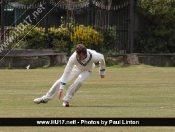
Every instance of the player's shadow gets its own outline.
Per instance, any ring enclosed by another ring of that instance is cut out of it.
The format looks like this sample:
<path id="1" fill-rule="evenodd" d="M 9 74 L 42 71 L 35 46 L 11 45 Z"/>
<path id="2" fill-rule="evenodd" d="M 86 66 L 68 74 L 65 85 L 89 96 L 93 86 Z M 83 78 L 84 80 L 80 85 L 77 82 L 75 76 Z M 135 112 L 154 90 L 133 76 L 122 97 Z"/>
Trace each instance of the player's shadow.
<path id="1" fill-rule="evenodd" d="M 103 106 L 105 105 L 101 106 L 100 105 L 98 106 L 97 106 L 93 105 L 95 106 L 91 105 L 82 106 L 74 105 L 69 106 L 72 107 L 112 107 L 110 108 L 115 107 L 134 107 L 132 106 L 119 106 L 121 105 L 115 106 L 114 105 L 112 106 L 113 105 L 109 106 L 110 105 Z"/>
<path id="2" fill-rule="evenodd" d="M 73 105 L 69 106 L 72 107 L 81 107 L 79 108 L 84 107 L 95 107 L 93 108 L 98 107 L 103 107 L 101 108 L 106 107 L 112 107 L 110 108 L 119 107 L 142 107 L 144 106 L 142 105 L 89 105 L 83 106 Z M 143 107 L 160 107 L 161 108 L 166 107 L 166 104 L 165 106 L 159 105 L 148 105 Z"/>

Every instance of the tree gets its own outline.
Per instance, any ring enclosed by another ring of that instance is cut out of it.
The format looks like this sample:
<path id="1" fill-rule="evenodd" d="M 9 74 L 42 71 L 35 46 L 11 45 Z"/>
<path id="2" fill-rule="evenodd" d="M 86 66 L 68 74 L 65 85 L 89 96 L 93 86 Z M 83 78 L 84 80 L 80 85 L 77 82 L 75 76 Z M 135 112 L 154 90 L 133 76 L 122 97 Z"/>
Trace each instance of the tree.
<path id="1" fill-rule="evenodd" d="M 175 52 L 175 29 L 174 31 L 175 25 L 175 1 L 173 0 L 138 0 L 136 4 L 137 10 L 149 20 L 148 26 L 147 27 L 143 33 L 137 38 L 136 42 L 137 52 L 147 52 L 151 53 L 160 52 Z"/>
<path id="2" fill-rule="evenodd" d="M 166 24 L 167 25 L 171 24 L 171 25 L 175 23 L 175 1 L 173 0 L 138 0 L 137 2 L 137 6 L 139 10 L 142 14 L 148 18 L 154 23 L 157 25 L 158 25 L 162 26 Z"/>

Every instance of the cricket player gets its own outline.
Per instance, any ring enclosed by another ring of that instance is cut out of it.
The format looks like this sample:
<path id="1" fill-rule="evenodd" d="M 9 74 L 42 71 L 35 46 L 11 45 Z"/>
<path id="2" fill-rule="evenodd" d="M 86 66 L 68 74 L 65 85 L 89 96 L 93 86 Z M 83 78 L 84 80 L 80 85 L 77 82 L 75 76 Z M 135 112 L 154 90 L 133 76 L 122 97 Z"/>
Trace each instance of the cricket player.
<path id="1" fill-rule="evenodd" d="M 82 44 L 78 44 L 76 47 L 76 51 L 71 55 L 67 64 L 64 70 L 64 72 L 60 79 L 56 81 L 50 89 L 45 95 L 40 98 L 33 99 L 36 104 L 45 103 L 54 98 L 54 97 L 58 92 L 58 98 L 61 99 L 63 91 L 67 83 L 71 81 L 77 74 L 78 76 L 77 78 L 74 82 L 68 89 L 65 96 L 62 98 L 63 106 L 68 107 L 69 107 L 69 103 L 71 98 L 73 97 L 77 90 L 81 87 L 82 83 L 86 80 L 93 70 L 95 66 L 95 62 L 96 64 L 98 62 L 100 67 L 99 72 L 99 73 L 102 79 L 103 78 L 105 77 L 105 66 L 106 68 L 104 57 L 103 55 L 93 50 L 88 49 Z"/>

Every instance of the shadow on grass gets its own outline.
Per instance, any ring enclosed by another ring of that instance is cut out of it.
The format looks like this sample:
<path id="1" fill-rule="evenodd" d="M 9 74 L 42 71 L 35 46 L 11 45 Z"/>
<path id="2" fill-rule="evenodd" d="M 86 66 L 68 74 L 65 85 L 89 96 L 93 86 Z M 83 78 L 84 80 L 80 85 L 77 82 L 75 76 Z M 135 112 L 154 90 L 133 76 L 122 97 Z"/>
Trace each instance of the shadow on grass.
<path id="1" fill-rule="evenodd" d="M 73 106 L 75 105 L 69 107 L 133 107 L 131 106 L 107 106 L 109 105 L 103 106 Z"/>
<path id="2" fill-rule="evenodd" d="M 68 107 L 73 107 L 71 108 L 76 107 L 80 107 L 78 108 L 85 107 L 95 107 L 93 108 L 100 107 L 105 108 L 106 107 L 113 108 L 118 107 L 116 108 L 128 107 L 133 108 L 131 107 L 135 108 L 133 107 L 139 107 L 137 108 L 142 107 L 140 108 L 146 107 L 144 108 L 148 107 L 149 108 L 150 107 L 159 108 L 172 107 L 170 108 L 175 107 L 174 105 L 143 105 L 145 106 L 141 105 L 115 105 L 117 106 L 111 105 L 99 105 L 97 106 L 93 105 L 95 106 L 91 105 L 81 106 L 75 105 L 71 105 Z M 60 106 L 58 107 L 62 107 L 64 106 Z"/>

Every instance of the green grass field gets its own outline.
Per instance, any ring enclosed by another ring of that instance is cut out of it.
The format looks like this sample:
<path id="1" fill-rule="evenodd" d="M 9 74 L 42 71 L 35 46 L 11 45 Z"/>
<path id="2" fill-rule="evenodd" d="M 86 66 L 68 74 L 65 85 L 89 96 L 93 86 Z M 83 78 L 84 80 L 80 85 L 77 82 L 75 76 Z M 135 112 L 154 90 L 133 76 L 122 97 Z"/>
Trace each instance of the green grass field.
<path id="1" fill-rule="evenodd" d="M 166 68 L 158 67 L 154 67 L 143 65 L 139 65 L 137 66 L 119 67 L 115 66 L 111 67 L 107 67 L 105 79 L 101 79 L 98 73 L 98 67 L 97 67 L 72 99 L 70 103 L 71 107 L 62 107 L 62 101 L 56 97 L 46 104 L 40 104 L 38 105 L 33 102 L 33 99 L 43 96 L 50 88 L 55 81 L 62 75 L 65 66 L 58 67 L 35 69 L 20 69 L 0 70 L 0 78 L 1 82 L 0 87 L 0 117 L 175 117 L 175 68 L 173 67 Z M 59 131 L 72 132 L 76 131 L 83 132 L 133 132 L 175 132 L 175 127 L 0 127 L 0 132 L 17 132 L 21 131 L 26 132 L 39 132 L 50 131 L 54 132 Z M 67 86 L 64 92 L 65 93 L 70 83 Z"/>

